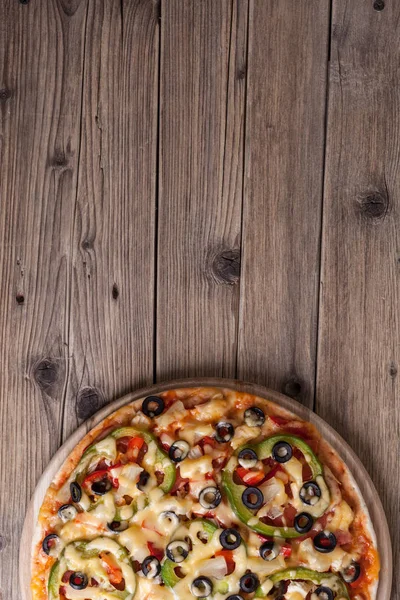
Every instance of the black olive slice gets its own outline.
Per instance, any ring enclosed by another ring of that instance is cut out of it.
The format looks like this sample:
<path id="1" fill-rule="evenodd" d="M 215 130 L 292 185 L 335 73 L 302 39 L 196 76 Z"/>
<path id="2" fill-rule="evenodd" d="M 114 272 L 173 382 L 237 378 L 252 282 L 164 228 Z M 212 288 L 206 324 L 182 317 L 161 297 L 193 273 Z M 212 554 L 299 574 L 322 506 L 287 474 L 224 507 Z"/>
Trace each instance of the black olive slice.
<path id="1" fill-rule="evenodd" d="M 265 541 L 261 546 L 259 550 L 260 555 L 263 560 L 268 561 L 270 561 L 274 559 L 279 555 L 280 549 L 278 545 L 273 541 Z"/>
<path id="2" fill-rule="evenodd" d="M 311 530 L 314 521 L 312 517 L 312 516 L 305 512 L 304 512 L 297 514 L 294 520 L 294 527 L 298 533 L 306 533 Z"/>
<path id="3" fill-rule="evenodd" d="M 223 548 L 230 550 L 234 550 L 239 547 L 242 538 L 239 532 L 233 528 L 224 529 L 221 534 L 219 539 Z"/>
<path id="4" fill-rule="evenodd" d="M 112 485 L 109 479 L 105 477 L 105 478 L 95 481 L 91 484 L 91 489 L 94 494 L 99 495 L 104 495 L 110 491 L 112 487 Z"/>
<path id="5" fill-rule="evenodd" d="M 140 473 L 139 480 L 136 487 L 141 491 L 144 491 L 147 484 L 150 478 L 150 474 L 146 471 L 144 470 Z"/>
<path id="6" fill-rule="evenodd" d="M 333 551 L 337 545 L 337 541 L 335 536 L 333 533 L 329 532 L 322 531 L 316 535 L 313 541 L 314 546 L 316 550 L 322 553 L 328 553 Z"/>
<path id="7" fill-rule="evenodd" d="M 175 512 L 171 511 L 163 511 L 160 515 L 161 519 L 167 521 L 172 524 L 176 526 L 178 526 L 180 522 L 180 518 L 179 517 Z"/>
<path id="8" fill-rule="evenodd" d="M 334 600 L 334 595 L 333 591 L 329 588 L 325 586 L 320 586 L 313 592 L 317 595 L 320 600 Z"/>
<path id="9" fill-rule="evenodd" d="M 69 504 L 64 504 L 59 508 L 58 513 L 59 518 L 65 523 L 75 518 L 78 513 L 77 509 L 73 505 Z"/>
<path id="10" fill-rule="evenodd" d="M 142 571 L 145 576 L 149 579 L 154 579 L 160 574 L 161 570 L 161 566 L 159 560 L 154 556 L 150 555 L 143 560 L 142 567 Z"/>
<path id="11" fill-rule="evenodd" d="M 217 507 L 221 503 L 222 497 L 220 492 L 218 488 L 213 486 L 208 486 L 201 491 L 199 495 L 199 501 L 202 507 L 206 509 L 213 509 Z"/>
<path id="12" fill-rule="evenodd" d="M 70 487 L 70 492 L 72 500 L 75 503 L 79 503 L 82 497 L 82 489 L 78 482 L 71 482 Z"/>
<path id="13" fill-rule="evenodd" d="M 359 563 L 353 561 L 347 568 L 343 569 L 340 573 L 344 581 L 349 584 L 355 582 L 359 577 L 361 572 L 361 568 Z"/>
<path id="14" fill-rule="evenodd" d="M 234 595 L 230 595 L 226 600 L 244 600 L 242 596 L 238 594 L 232 594 Z"/>
<path id="15" fill-rule="evenodd" d="M 206 598 L 212 594 L 213 585 L 210 579 L 206 577 L 201 576 L 193 580 L 191 587 L 191 591 L 193 595 L 197 598 Z"/>
<path id="16" fill-rule="evenodd" d="M 244 490 L 242 495 L 242 499 L 243 503 L 247 508 L 252 509 L 257 509 L 261 507 L 264 501 L 264 497 L 262 493 L 258 488 L 254 487 L 249 487 Z"/>
<path id="17" fill-rule="evenodd" d="M 46 555 L 54 557 L 58 555 L 58 551 L 60 544 L 60 539 L 57 534 L 51 533 L 44 538 L 42 544 L 42 548 Z"/>
<path id="18" fill-rule="evenodd" d="M 187 557 L 189 553 L 189 546 L 187 542 L 183 540 L 176 540 L 169 543 L 166 548 L 166 554 L 168 558 L 172 561 L 176 563 L 180 563 L 184 561 Z"/>
<path id="19" fill-rule="evenodd" d="M 263 425 L 265 421 L 265 415 L 263 411 L 259 407 L 255 407 L 248 408 L 244 413 L 244 420 L 246 424 L 250 427 L 259 427 Z"/>
<path id="20" fill-rule="evenodd" d="M 281 464 L 288 462 L 292 457 L 293 453 L 292 448 L 288 442 L 281 441 L 276 443 L 273 447 L 272 452 L 272 456 L 275 461 Z"/>
<path id="21" fill-rule="evenodd" d="M 311 505 L 315 505 L 318 501 L 321 496 L 321 490 L 318 484 L 312 480 L 308 482 L 304 483 L 299 493 L 300 498 L 304 504 Z"/>
<path id="22" fill-rule="evenodd" d="M 169 457 L 172 461 L 176 463 L 180 462 L 185 459 L 189 455 L 190 447 L 189 443 L 184 440 L 178 440 L 172 444 L 169 450 Z"/>
<path id="23" fill-rule="evenodd" d="M 142 406 L 142 412 L 147 416 L 151 418 L 158 416 L 164 411 L 165 405 L 163 399 L 157 396 L 149 396 L 143 401 Z"/>
<path id="24" fill-rule="evenodd" d="M 125 531 L 128 527 L 129 526 L 128 521 L 121 521 L 115 520 L 107 524 L 107 527 L 110 531 L 115 532 L 120 532 Z"/>
<path id="25" fill-rule="evenodd" d="M 241 466 L 247 469 L 250 469 L 254 467 L 258 461 L 258 457 L 256 453 L 253 449 L 249 448 L 243 448 L 245 449 L 241 450 L 238 456 L 238 461 Z"/>
<path id="26" fill-rule="evenodd" d="M 79 572 L 74 572 L 70 575 L 69 582 L 70 586 L 74 589 L 79 590 L 85 589 L 87 587 L 88 583 L 88 578 L 85 573 Z"/>
<path id="27" fill-rule="evenodd" d="M 220 421 L 216 426 L 216 436 L 215 434 L 216 440 L 220 443 L 224 443 L 229 442 L 233 438 L 234 434 L 234 428 L 232 424 L 228 422 L 224 421 Z"/>
<path id="28" fill-rule="evenodd" d="M 254 573 L 250 572 L 248 573 L 243 575 L 240 579 L 239 585 L 241 590 L 246 593 L 251 593 L 255 591 L 259 586 L 259 580 L 258 576 Z"/>

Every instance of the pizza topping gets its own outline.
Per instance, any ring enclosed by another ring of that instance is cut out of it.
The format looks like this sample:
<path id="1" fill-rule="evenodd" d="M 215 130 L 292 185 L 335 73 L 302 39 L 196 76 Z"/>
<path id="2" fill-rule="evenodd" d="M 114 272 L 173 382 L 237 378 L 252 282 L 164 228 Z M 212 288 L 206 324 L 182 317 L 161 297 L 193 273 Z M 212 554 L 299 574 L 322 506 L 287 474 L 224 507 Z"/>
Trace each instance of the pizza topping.
<path id="1" fill-rule="evenodd" d="M 88 585 L 88 578 L 85 573 L 79 572 L 74 572 L 70 575 L 69 580 L 69 584 L 72 588 L 76 590 L 80 590 L 85 589 Z"/>
<path id="2" fill-rule="evenodd" d="M 211 595 L 213 589 L 213 585 L 210 579 L 207 577 L 202 576 L 194 579 L 191 585 L 191 591 L 193 595 L 197 598 L 206 598 Z"/>
<path id="3" fill-rule="evenodd" d="M 322 531 L 316 535 L 313 540 L 314 546 L 317 551 L 323 553 L 328 553 L 333 551 L 337 545 L 337 541 L 335 536 L 332 532 L 326 531 Z"/>
<path id="4" fill-rule="evenodd" d="M 216 433 L 215 437 L 218 442 L 223 443 L 227 443 L 233 438 L 234 434 L 234 428 L 232 424 L 226 421 L 220 421 L 216 426 Z"/>
<path id="5" fill-rule="evenodd" d="M 211 510 L 217 507 L 221 502 L 222 498 L 221 493 L 217 487 L 212 486 L 208 486 L 201 491 L 199 495 L 199 501 L 202 507 L 208 510 Z"/>
<path id="6" fill-rule="evenodd" d="M 350 584 L 355 582 L 359 577 L 361 572 L 361 568 L 359 563 L 354 561 L 352 561 L 350 565 L 346 568 L 341 571 L 340 573 L 342 577 L 345 582 Z"/>
<path id="7" fill-rule="evenodd" d="M 272 449 L 272 456 L 277 463 L 283 464 L 287 462 L 291 459 L 292 455 L 292 447 L 285 441 L 280 441 L 275 444 Z"/>
<path id="8" fill-rule="evenodd" d="M 78 482 L 74 481 L 70 483 L 70 490 L 72 501 L 75 503 L 79 503 L 82 497 L 82 489 Z"/>
<path id="9" fill-rule="evenodd" d="M 166 550 L 166 554 L 168 558 L 172 561 L 176 563 L 180 563 L 184 561 L 187 557 L 189 553 L 189 545 L 186 541 L 182 540 L 175 540 L 167 545 Z"/>
<path id="10" fill-rule="evenodd" d="M 238 462 L 240 466 L 246 469 L 250 469 L 256 466 L 258 459 L 256 452 L 250 448 L 244 448 L 239 452 L 238 457 Z"/>
<path id="11" fill-rule="evenodd" d="M 275 559 L 279 555 L 280 551 L 280 546 L 272 540 L 268 540 L 263 543 L 260 548 L 259 551 L 261 558 L 266 561 L 271 561 Z"/>
<path id="12" fill-rule="evenodd" d="M 188 456 L 190 449 L 189 443 L 184 440 L 178 440 L 172 444 L 169 450 L 169 457 L 173 462 L 177 463 L 182 461 Z"/>
<path id="13" fill-rule="evenodd" d="M 318 501 L 321 496 L 321 489 L 315 481 L 309 481 L 304 483 L 300 490 L 299 495 L 302 502 L 308 505 L 315 505 Z"/>
<path id="14" fill-rule="evenodd" d="M 63 504 L 58 510 L 58 515 L 62 521 L 64 523 L 65 523 L 75 518 L 78 513 L 77 509 L 72 505 L 70 504 Z"/>
<path id="15" fill-rule="evenodd" d="M 60 544 L 61 544 L 59 536 L 55 533 L 51 533 L 44 538 L 42 544 L 42 548 L 46 555 L 54 557 L 58 555 L 60 548 Z"/>
<path id="16" fill-rule="evenodd" d="M 94 494 L 99 495 L 104 495 L 110 491 L 113 486 L 107 475 L 101 474 L 101 476 L 95 472 L 93 475 L 100 476 L 100 478 L 94 480 L 91 484 L 91 490 Z"/>
<path id="17" fill-rule="evenodd" d="M 142 567 L 142 571 L 145 577 L 152 579 L 156 578 L 161 572 L 161 568 L 160 561 L 154 556 L 150 555 L 143 560 Z"/>
<path id="18" fill-rule="evenodd" d="M 149 396 L 143 401 L 142 406 L 142 412 L 148 417 L 153 418 L 160 415 L 164 411 L 165 405 L 163 399 L 157 396 Z"/>
<path id="19" fill-rule="evenodd" d="M 264 498 L 261 490 L 255 487 L 247 487 L 242 494 L 242 501 L 246 508 L 255 510 L 261 507 L 264 501 Z"/>
<path id="20" fill-rule="evenodd" d="M 117 532 L 121 532 L 126 530 L 129 526 L 129 525 L 128 521 L 119 521 L 115 520 L 107 524 L 107 526 L 108 530 L 114 533 Z"/>
<path id="21" fill-rule="evenodd" d="M 313 525 L 314 521 L 313 518 L 307 513 L 303 512 L 296 515 L 296 516 L 294 520 L 294 526 L 297 532 L 301 534 L 302 534 L 306 533 L 310 531 Z"/>
<path id="22" fill-rule="evenodd" d="M 232 594 L 234 595 L 230 595 L 227 599 L 228 600 L 243 600 L 243 597 L 241 595 L 237 594 Z"/>
<path id="23" fill-rule="evenodd" d="M 244 574 L 240 579 L 239 583 L 241 591 L 242 591 L 246 593 L 251 593 L 255 591 L 258 587 L 259 585 L 259 580 L 258 576 L 254 573 L 249 572 L 249 573 Z"/>
<path id="24" fill-rule="evenodd" d="M 250 427 L 260 427 L 264 424 L 265 420 L 265 415 L 262 409 L 258 407 L 254 406 L 245 410 L 244 415 L 244 420 L 246 425 Z"/>
<path id="25" fill-rule="evenodd" d="M 224 529 L 220 535 L 219 539 L 221 544 L 223 548 L 230 550 L 235 550 L 241 543 L 242 539 L 240 533 L 236 529 L 231 528 L 227 529 Z"/>

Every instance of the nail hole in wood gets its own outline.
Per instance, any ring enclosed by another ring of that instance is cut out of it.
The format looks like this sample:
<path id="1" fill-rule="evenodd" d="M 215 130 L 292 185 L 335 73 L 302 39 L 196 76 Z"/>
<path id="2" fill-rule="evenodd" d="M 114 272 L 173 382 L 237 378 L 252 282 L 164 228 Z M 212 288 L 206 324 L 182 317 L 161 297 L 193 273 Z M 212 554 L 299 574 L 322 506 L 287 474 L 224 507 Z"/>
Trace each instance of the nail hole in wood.
<path id="1" fill-rule="evenodd" d="M 119 296 L 119 291 L 118 287 L 114 282 L 112 289 L 112 296 L 114 300 L 117 300 Z"/>
<path id="2" fill-rule="evenodd" d="M 34 368 L 33 373 L 35 380 L 41 389 L 47 392 L 58 380 L 59 374 L 59 368 L 58 363 L 50 359 L 46 358 L 37 363 Z"/>
<path id="3" fill-rule="evenodd" d="M 284 386 L 284 393 L 289 396 L 295 398 L 299 396 L 302 390 L 301 383 L 294 379 L 290 379 Z"/>
<path id="4" fill-rule="evenodd" d="M 23 294 L 17 294 L 16 297 L 16 302 L 20 305 L 24 304 L 25 299 Z"/>
<path id="5" fill-rule="evenodd" d="M 77 417 L 82 420 L 86 420 L 99 410 L 102 405 L 102 400 L 100 395 L 98 391 L 94 388 L 90 387 L 86 387 L 81 390 L 78 395 L 76 409 Z"/>
<path id="6" fill-rule="evenodd" d="M 389 373 L 392 378 L 395 378 L 397 376 L 397 372 L 398 372 L 397 368 L 394 362 L 393 361 L 390 365 L 389 369 Z"/>
<path id="7" fill-rule="evenodd" d="M 25 5 L 29 3 L 30 0 L 19 0 L 20 4 L 21 4 Z"/>
<path id="8" fill-rule="evenodd" d="M 216 255 L 212 264 L 212 271 L 215 278 L 219 283 L 230 285 L 234 285 L 238 283 L 240 276 L 240 252 L 237 248 L 233 250 L 225 250 Z"/>
<path id="9" fill-rule="evenodd" d="M 377 221 L 383 220 L 387 215 L 389 208 L 389 200 L 387 194 L 377 191 L 372 191 L 360 196 L 358 200 L 358 207 L 362 217 L 368 220 Z"/>
<path id="10" fill-rule="evenodd" d="M 384 10 L 385 6 L 385 4 L 384 0 L 375 0 L 373 6 L 374 10 L 379 11 L 380 11 Z"/>
<path id="11" fill-rule="evenodd" d="M 237 79 L 241 80 L 245 79 L 246 73 L 246 67 L 241 67 L 243 68 L 239 68 L 237 72 Z"/>

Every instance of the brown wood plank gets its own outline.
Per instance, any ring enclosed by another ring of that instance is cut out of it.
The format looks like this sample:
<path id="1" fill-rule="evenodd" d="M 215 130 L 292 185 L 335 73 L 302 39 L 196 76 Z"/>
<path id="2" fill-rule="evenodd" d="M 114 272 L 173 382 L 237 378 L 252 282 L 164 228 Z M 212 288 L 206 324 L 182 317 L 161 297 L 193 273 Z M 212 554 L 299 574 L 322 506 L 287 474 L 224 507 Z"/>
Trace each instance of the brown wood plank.
<path id="1" fill-rule="evenodd" d="M 153 382 L 154 240 L 156 189 L 159 23 L 157 5 L 153 0 L 125 0 L 121 2 L 90 3 L 86 44 L 85 77 L 83 95 L 82 145 L 73 242 L 74 251 L 73 264 L 70 339 L 70 377 L 64 410 L 63 438 L 67 437 L 78 425 L 106 403 L 134 388 Z"/>
<path id="2" fill-rule="evenodd" d="M 65 2 L 61 1 L 33 2 L 27 5 L 7 0 L 0 3 L 0 254 L 0 345 L 2 349 L 0 372 L 0 420 L 2 433 L 0 483 L 0 597 L 15 600 L 19 599 L 17 568 L 20 534 L 27 503 L 39 475 L 58 446 L 63 392 L 67 369 L 68 298 L 71 232 L 76 190 L 79 143 L 84 35 L 87 7 L 86 1 Z"/>
<path id="3" fill-rule="evenodd" d="M 157 380 L 180 376 L 211 375 L 233 376 L 235 372 L 240 260 L 240 233 L 243 167 L 243 140 L 247 19 L 248 9 L 247 0 L 207 0 L 200 2 L 184 0 L 165 0 L 162 4 L 160 162 L 158 262 L 157 314 Z"/>
<path id="4" fill-rule="evenodd" d="M 394 566 L 399 562 L 400 531 L 398 523 L 400 475 L 398 460 L 400 452 L 400 386 L 398 373 L 400 362 L 400 328 L 399 319 L 400 277 L 399 194 L 400 178 L 399 169 L 400 151 L 398 142 L 400 85 L 400 7 L 398 3 L 387 1 L 383 11 L 374 11 L 373 2 L 335 0 L 333 15 L 325 204 L 324 209 L 321 308 L 318 362 L 317 411 L 341 433 L 359 455 L 375 482 L 388 516 L 394 550 Z M 400 597 L 400 579 L 396 567 L 392 599 Z"/>
<path id="5" fill-rule="evenodd" d="M 241 283 L 238 374 L 240 378 L 261 383 L 295 397 L 311 407 L 314 393 L 320 232 L 324 145 L 324 124 L 326 89 L 326 68 L 329 27 L 329 0 L 310 2 L 306 0 L 250 0 L 249 51 L 245 164 L 245 185 L 242 248 L 242 279 Z"/>

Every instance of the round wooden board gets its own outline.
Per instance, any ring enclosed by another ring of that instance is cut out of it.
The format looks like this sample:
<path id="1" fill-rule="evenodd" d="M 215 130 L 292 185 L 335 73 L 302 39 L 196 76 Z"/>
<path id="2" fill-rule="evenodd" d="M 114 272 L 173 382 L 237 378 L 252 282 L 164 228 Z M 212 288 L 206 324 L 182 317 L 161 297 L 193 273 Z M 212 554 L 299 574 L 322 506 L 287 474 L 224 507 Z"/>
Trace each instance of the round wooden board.
<path id="1" fill-rule="evenodd" d="M 31 600 L 30 584 L 32 543 L 35 531 L 38 513 L 48 487 L 65 460 L 76 445 L 91 429 L 116 410 L 129 403 L 152 394 L 157 394 L 167 390 L 183 387 L 222 387 L 250 393 L 272 401 L 315 425 L 325 439 L 336 451 L 348 467 L 361 493 L 369 512 L 375 532 L 381 560 L 381 572 L 376 598 L 380 600 L 390 600 L 392 577 L 392 551 L 387 520 L 379 496 L 364 466 L 350 447 L 337 432 L 313 412 L 292 399 L 262 386 L 235 380 L 219 378 L 195 378 L 191 379 L 175 380 L 154 385 L 131 393 L 110 403 L 79 427 L 57 452 L 42 475 L 37 485 L 28 508 L 21 537 L 19 561 L 19 570 L 20 584 L 23 600 Z"/>

